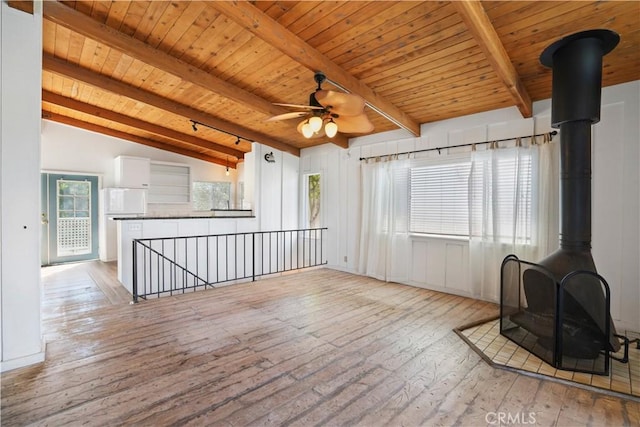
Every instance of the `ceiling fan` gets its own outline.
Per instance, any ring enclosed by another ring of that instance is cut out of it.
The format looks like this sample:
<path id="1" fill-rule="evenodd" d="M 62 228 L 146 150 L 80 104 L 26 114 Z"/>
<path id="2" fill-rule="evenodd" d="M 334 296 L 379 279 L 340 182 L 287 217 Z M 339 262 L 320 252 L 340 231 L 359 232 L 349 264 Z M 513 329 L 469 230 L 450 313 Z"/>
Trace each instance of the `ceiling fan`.
<path id="1" fill-rule="evenodd" d="M 274 103 L 276 105 L 305 110 L 282 114 L 270 118 L 266 121 L 277 121 L 298 118 L 304 118 L 297 126 L 297 130 L 307 138 L 313 138 L 326 136 L 330 138 L 334 137 L 338 131 L 345 133 L 364 133 L 372 131 L 374 127 L 364 112 L 365 103 L 364 99 L 357 95 L 321 89 L 321 85 L 326 80 L 326 76 L 321 72 L 315 72 L 314 79 L 318 85 L 315 91 L 309 95 L 309 105 Z"/>

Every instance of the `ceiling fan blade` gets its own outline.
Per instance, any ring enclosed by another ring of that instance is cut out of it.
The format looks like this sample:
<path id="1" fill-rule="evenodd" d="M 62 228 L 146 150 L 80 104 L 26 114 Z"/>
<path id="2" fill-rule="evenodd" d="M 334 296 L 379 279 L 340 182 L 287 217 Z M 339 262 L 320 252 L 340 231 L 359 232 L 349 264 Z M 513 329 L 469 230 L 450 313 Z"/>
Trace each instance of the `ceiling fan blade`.
<path id="1" fill-rule="evenodd" d="M 292 112 L 290 113 L 286 113 L 271 117 L 264 121 L 269 122 L 278 121 L 291 119 L 298 118 L 305 116 L 309 114 L 308 112 Z"/>
<path id="2" fill-rule="evenodd" d="M 342 133 L 365 133 L 373 131 L 374 127 L 372 123 L 369 120 L 367 115 L 363 113 L 355 116 L 341 116 L 333 119 L 338 126 L 338 131 Z"/>
<path id="3" fill-rule="evenodd" d="M 364 99 L 358 95 L 350 94 L 328 90 L 318 90 L 314 95 L 317 101 L 324 107 L 330 107 L 331 112 L 333 112 L 342 116 L 355 116 L 363 113 L 365 105 Z"/>
<path id="4" fill-rule="evenodd" d="M 278 103 L 273 103 L 273 105 L 288 107 L 293 108 L 318 110 L 322 110 L 323 108 L 324 107 L 320 107 L 305 105 L 294 104 Z"/>

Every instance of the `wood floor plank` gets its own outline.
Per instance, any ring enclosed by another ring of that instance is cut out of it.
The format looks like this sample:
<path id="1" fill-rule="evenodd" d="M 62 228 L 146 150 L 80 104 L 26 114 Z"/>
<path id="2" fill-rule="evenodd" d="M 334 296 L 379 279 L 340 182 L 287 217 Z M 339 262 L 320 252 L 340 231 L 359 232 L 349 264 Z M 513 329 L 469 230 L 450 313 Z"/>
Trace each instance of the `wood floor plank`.
<path id="1" fill-rule="evenodd" d="M 452 331 L 456 327 L 497 314 L 494 304 L 326 269 L 316 269 L 203 291 L 129 304 L 130 297 L 116 279 L 115 265 L 94 262 L 43 268 L 43 331 L 47 341 L 47 358 L 42 364 L 2 373 L 1 404 L 2 425 L 257 425 L 327 425 L 331 426 L 426 425 L 487 425 L 487 413 L 535 414 L 539 425 L 591 424 L 596 425 L 639 425 L 640 403 L 491 367 Z"/>

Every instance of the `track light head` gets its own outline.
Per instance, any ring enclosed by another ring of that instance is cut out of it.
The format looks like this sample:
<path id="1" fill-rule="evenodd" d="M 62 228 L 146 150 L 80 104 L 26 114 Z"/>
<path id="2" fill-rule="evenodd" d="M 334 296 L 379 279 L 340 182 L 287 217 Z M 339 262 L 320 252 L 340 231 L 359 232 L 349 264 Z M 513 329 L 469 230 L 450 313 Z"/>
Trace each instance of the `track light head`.
<path id="1" fill-rule="evenodd" d="M 246 141 L 251 142 L 251 140 L 247 139 L 229 131 L 222 129 L 216 127 L 193 119 L 190 119 L 191 125 L 194 132 L 198 131 L 197 125 L 201 125 L 219 132 L 221 132 L 231 136 L 235 136 L 236 138 L 235 145 L 239 145 L 241 141 L 241 139 L 245 139 Z"/>

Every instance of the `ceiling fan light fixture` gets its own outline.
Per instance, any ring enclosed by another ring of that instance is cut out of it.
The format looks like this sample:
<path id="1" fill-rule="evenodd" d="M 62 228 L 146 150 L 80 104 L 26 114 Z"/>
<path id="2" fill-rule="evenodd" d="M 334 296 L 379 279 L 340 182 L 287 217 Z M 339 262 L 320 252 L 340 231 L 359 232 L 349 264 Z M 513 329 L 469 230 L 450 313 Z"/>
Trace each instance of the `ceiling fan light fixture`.
<path id="1" fill-rule="evenodd" d="M 304 137 L 306 138 L 310 138 L 313 136 L 314 132 L 308 120 L 302 127 L 301 129 Z"/>
<path id="2" fill-rule="evenodd" d="M 338 130 L 338 125 L 332 120 L 334 119 L 330 119 L 330 121 L 326 124 L 324 129 L 327 136 L 327 137 L 331 138 L 335 136 L 337 134 Z"/>
<path id="3" fill-rule="evenodd" d="M 321 117 L 317 116 L 314 116 L 310 118 L 308 123 L 313 133 L 320 131 L 322 127 L 323 121 Z"/>

